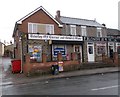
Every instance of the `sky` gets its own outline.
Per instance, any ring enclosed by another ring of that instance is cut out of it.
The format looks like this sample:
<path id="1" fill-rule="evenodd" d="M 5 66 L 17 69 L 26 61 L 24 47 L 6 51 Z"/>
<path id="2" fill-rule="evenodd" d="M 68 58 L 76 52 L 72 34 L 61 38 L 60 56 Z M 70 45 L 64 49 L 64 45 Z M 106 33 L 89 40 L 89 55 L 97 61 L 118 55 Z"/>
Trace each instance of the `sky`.
<path id="1" fill-rule="evenodd" d="M 92 20 L 96 19 L 97 22 L 101 24 L 105 23 L 107 28 L 111 28 L 118 29 L 118 3 L 120 0 L 0 0 L 0 37 L 0 41 L 3 42 L 4 42 L 4 39 L 7 42 L 13 41 L 13 40 L 12 36 L 15 24 L 16 20 L 17 21 L 35 9 L 41 6 L 43 6 L 54 18 L 56 14 L 57 9 L 61 11 L 61 16 L 73 17 L 77 18 L 88 19 Z"/>

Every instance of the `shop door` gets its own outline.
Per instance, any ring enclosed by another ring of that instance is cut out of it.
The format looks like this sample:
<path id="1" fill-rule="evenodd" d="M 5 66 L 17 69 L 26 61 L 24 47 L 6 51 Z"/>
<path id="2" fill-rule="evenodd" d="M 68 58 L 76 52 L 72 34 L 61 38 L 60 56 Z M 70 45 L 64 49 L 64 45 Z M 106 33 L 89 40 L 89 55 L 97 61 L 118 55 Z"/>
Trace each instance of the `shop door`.
<path id="1" fill-rule="evenodd" d="M 109 44 L 108 42 L 108 56 L 111 58 L 113 58 L 114 47 L 114 43 L 110 42 Z"/>
<path id="2" fill-rule="evenodd" d="M 94 50 L 94 43 L 88 43 L 87 46 L 88 59 L 88 62 L 94 62 L 95 61 Z"/>
<path id="3" fill-rule="evenodd" d="M 113 58 L 113 46 L 109 46 L 109 57 L 112 58 Z"/>

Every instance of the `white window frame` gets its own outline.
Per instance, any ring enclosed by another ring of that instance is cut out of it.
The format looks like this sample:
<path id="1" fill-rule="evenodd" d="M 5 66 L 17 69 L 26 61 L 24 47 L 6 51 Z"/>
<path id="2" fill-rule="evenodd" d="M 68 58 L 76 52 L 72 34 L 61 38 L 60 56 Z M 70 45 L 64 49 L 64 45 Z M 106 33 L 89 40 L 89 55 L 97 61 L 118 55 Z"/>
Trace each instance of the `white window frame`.
<path id="1" fill-rule="evenodd" d="M 32 29 L 31 33 L 37 33 L 38 32 L 37 29 L 37 25 L 41 25 L 45 25 L 46 34 L 50 33 L 48 34 L 54 34 L 54 25 L 52 24 L 47 24 L 35 23 L 28 23 L 28 29 L 28 33 L 30 33 L 30 26 L 29 25 L 32 25 L 32 26 L 31 30 Z M 36 28 L 34 32 L 33 25 L 35 25 L 36 25 Z M 48 25 L 50 27 L 51 28 L 47 29 Z M 48 29 L 49 31 L 50 32 L 47 31 Z M 52 28 L 53 28 L 53 29 L 52 30 Z"/>
<path id="2" fill-rule="evenodd" d="M 46 24 L 46 28 L 46 33 L 53 34 L 54 34 L 54 25 L 48 24 Z M 50 29 L 47 28 L 48 26 L 49 28 Z M 49 32 L 47 32 L 48 31 L 49 29 Z"/>
<path id="3" fill-rule="evenodd" d="M 81 26 L 81 35 L 83 36 L 87 36 L 87 33 L 86 26 Z"/>
<path id="4" fill-rule="evenodd" d="M 98 49 L 97 48 L 100 46 L 98 44 L 100 43 L 96 43 L 96 54 L 98 55 L 102 55 L 103 54 L 98 54 Z M 107 54 L 107 44 L 105 43 L 100 45 L 105 47 L 105 54 Z"/>
<path id="5" fill-rule="evenodd" d="M 102 37 L 102 28 L 97 28 L 97 37 Z M 98 35 L 98 33 L 99 33 L 99 34 Z"/>
<path id="6" fill-rule="evenodd" d="M 76 31 L 76 25 L 70 25 L 70 34 L 72 35 L 76 35 Z M 74 28 L 74 30 L 72 29 Z M 74 33 L 73 31 L 74 31 L 75 31 Z"/>
<path id="7" fill-rule="evenodd" d="M 118 41 L 116 44 L 116 50 L 115 50 L 117 53 L 117 47 L 120 46 L 120 43 Z"/>

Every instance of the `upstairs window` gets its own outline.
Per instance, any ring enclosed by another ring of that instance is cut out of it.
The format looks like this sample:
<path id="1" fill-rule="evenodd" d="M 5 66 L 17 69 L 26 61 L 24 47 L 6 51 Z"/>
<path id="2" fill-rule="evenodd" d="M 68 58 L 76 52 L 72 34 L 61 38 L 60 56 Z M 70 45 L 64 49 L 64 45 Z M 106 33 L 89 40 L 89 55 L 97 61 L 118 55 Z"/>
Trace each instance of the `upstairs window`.
<path id="1" fill-rule="evenodd" d="M 76 35 L 76 25 L 70 25 L 70 29 L 71 35 Z"/>
<path id="2" fill-rule="evenodd" d="M 46 33 L 53 34 L 54 34 L 54 25 L 48 25 L 50 24 L 46 25 Z"/>
<path id="3" fill-rule="evenodd" d="M 87 36 L 86 26 L 81 26 L 81 30 L 82 36 Z"/>
<path id="4" fill-rule="evenodd" d="M 28 33 L 38 33 L 36 32 L 40 33 L 49 34 L 54 34 L 54 25 L 50 24 L 46 24 L 32 23 L 28 23 Z"/>
<path id="5" fill-rule="evenodd" d="M 97 37 L 102 37 L 102 33 L 101 28 L 97 28 Z"/>

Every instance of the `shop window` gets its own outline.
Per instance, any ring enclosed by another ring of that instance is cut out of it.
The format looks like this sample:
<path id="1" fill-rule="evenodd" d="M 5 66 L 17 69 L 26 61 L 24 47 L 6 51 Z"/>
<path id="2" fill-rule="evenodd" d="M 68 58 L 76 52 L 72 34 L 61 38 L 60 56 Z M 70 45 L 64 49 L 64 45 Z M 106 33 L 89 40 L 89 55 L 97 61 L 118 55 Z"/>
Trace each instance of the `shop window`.
<path id="1" fill-rule="evenodd" d="M 28 51 L 30 55 L 30 60 L 34 62 L 41 62 L 42 60 L 42 46 L 40 45 L 28 45 Z"/>
<path id="2" fill-rule="evenodd" d="M 96 46 L 97 46 L 96 49 L 97 55 L 106 54 L 107 50 L 106 52 L 106 43 L 97 43 Z"/>
<path id="3" fill-rule="evenodd" d="M 120 46 L 118 46 L 117 49 L 118 54 L 120 54 Z"/>
<path id="4" fill-rule="evenodd" d="M 106 47 L 104 46 L 97 46 L 97 53 L 98 55 L 106 53 Z"/>

